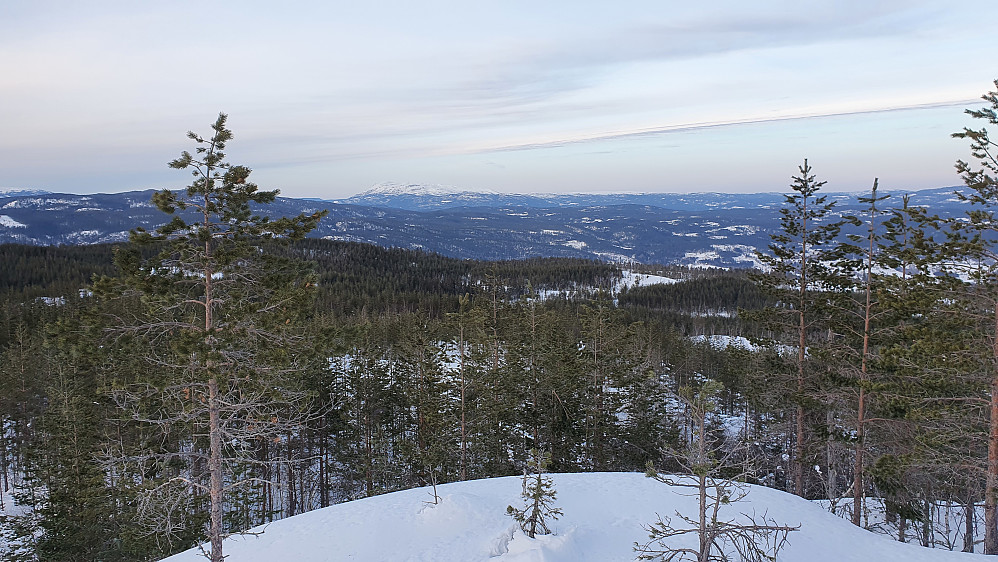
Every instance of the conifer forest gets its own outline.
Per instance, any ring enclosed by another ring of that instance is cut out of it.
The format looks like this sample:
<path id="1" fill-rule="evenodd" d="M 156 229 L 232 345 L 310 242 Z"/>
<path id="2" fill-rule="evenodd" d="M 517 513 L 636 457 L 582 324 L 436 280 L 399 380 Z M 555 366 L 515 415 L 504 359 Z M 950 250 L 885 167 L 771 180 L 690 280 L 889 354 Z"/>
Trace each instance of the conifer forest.
<path id="1" fill-rule="evenodd" d="M 867 525 L 872 510 L 883 510 L 897 540 L 998 555 L 998 166 L 994 144 L 983 127 L 955 133 L 971 147 L 967 161 L 957 162 L 967 214 L 940 217 L 896 194 L 885 198 L 872 177 L 861 215 L 845 216 L 822 193 L 821 171 L 805 159 L 792 174 L 778 227 L 756 270 L 697 269 L 670 265 L 627 265 L 559 257 L 496 262 L 453 259 L 430 253 L 306 237 L 323 215 L 269 216 L 266 207 L 276 194 L 251 182 L 249 168 L 229 163 L 225 150 L 233 135 L 221 114 L 208 135 L 189 133 L 189 145 L 170 166 L 194 179 L 189 186 L 158 192 L 152 201 L 163 213 L 163 227 L 134 231 L 128 244 L 69 247 L 0 245 L 0 498 L 22 507 L 1 521 L 3 560 L 154 560 L 204 543 L 208 558 L 221 561 L 221 538 L 259 525 L 344 501 L 420 486 L 524 473 L 529 462 L 550 472 L 644 471 L 650 461 L 663 473 L 682 473 L 684 465 L 666 451 L 681 450 L 704 423 L 714 450 L 724 451 L 722 473 L 826 503 L 857 525 Z M 697 419 L 683 398 L 709 387 L 717 416 Z M 952 544 L 937 545 L 937 511 L 961 513 L 961 528 L 947 530 Z M 998 125 L 998 91 L 968 113 L 982 124 Z M 626 275 L 656 275 L 678 280 L 669 284 L 622 284 Z"/>

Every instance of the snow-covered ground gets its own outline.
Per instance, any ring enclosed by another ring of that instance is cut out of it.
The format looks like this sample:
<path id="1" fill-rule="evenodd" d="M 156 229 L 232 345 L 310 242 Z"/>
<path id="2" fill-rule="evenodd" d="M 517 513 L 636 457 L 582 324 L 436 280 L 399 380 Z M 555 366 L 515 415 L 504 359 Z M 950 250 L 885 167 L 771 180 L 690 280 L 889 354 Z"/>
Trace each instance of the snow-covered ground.
<path id="1" fill-rule="evenodd" d="M 621 278 L 617 279 L 611 289 L 612 295 L 618 295 L 622 290 L 659 284 L 671 284 L 679 282 L 680 280 L 663 276 L 643 273 L 638 273 L 628 269 L 623 269 Z M 555 298 L 571 298 L 581 292 L 591 290 L 591 288 L 583 286 L 581 290 L 541 289 L 538 290 L 538 294 L 541 300 L 545 300 Z M 570 245 L 574 241 L 564 243 Z"/>
<path id="2" fill-rule="evenodd" d="M 624 288 L 629 289 L 640 286 L 642 287 L 657 284 L 671 284 L 679 282 L 680 280 L 653 274 L 639 273 L 626 269 L 622 271 L 622 276 L 614 292 L 618 292 Z"/>
<path id="3" fill-rule="evenodd" d="M 740 348 L 753 351 L 757 348 L 747 339 L 741 336 L 715 335 L 697 335 L 690 337 L 690 340 L 696 343 L 706 342 L 712 347 L 716 349 L 724 349 L 730 347 Z"/>
<path id="4" fill-rule="evenodd" d="M 555 503 L 565 514 L 551 526 L 555 534 L 528 539 L 506 513 L 507 504 L 521 507 L 521 478 L 511 477 L 455 483 L 438 487 L 442 502 L 432 506 L 429 488 L 414 489 L 340 504 L 272 523 L 262 535 L 232 537 L 225 542 L 227 559 L 245 562 L 292 560 L 299 562 L 340 561 L 389 561 L 606 562 L 634 560 L 633 544 L 648 539 L 642 526 L 656 520 L 656 513 L 671 517 L 677 511 L 693 515 L 696 499 L 638 473 L 552 474 L 558 496 Z M 902 544 L 856 527 L 812 503 L 773 489 L 752 487 L 748 497 L 730 507 L 732 513 L 756 511 L 786 525 L 800 525 L 800 530 L 792 533 L 778 560 L 815 562 L 884 561 L 931 562 L 985 560 L 983 556 Z M 203 559 L 196 549 L 165 559 L 170 562 L 192 562 Z"/>
<path id="5" fill-rule="evenodd" d="M 15 220 L 7 215 L 0 215 L 0 226 L 11 228 L 25 228 L 26 225 Z"/>
<path id="6" fill-rule="evenodd" d="M 964 544 L 966 513 L 963 506 L 950 501 L 936 501 L 929 505 L 931 525 L 926 537 L 934 548 L 943 548 L 951 550 L 961 550 Z M 867 497 L 861 517 L 865 528 L 895 539 L 899 534 L 898 520 L 889 521 L 886 517 L 883 503 L 879 498 Z M 984 506 L 982 502 L 975 505 L 974 522 L 974 535 L 976 551 L 983 549 L 984 517 Z M 923 528 L 920 523 L 909 521 L 906 526 L 906 542 L 921 543 Z M 850 519 L 852 514 L 852 498 L 841 498 L 836 503 L 835 514 L 844 519 Z M 817 503 L 827 510 L 831 511 L 830 501 L 822 500 Z"/>

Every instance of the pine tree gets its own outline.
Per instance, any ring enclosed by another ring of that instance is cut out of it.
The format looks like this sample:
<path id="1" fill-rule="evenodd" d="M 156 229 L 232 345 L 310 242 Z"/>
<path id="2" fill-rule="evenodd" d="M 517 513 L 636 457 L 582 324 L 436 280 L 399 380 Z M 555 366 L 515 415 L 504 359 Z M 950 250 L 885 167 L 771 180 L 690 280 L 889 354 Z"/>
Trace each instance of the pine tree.
<path id="1" fill-rule="evenodd" d="M 834 204 L 818 193 L 825 183 L 817 180 L 806 158 L 791 182 L 792 194 L 785 195 L 785 204 L 781 211 L 781 230 L 772 235 L 768 253 L 758 252 L 757 256 L 769 271 L 756 279 L 773 295 L 776 306 L 768 308 L 763 316 L 778 343 L 795 349 L 793 362 L 794 376 L 795 428 L 794 433 L 793 470 L 794 492 L 799 495 L 805 495 L 804 470 L 807 453 L 806 410 L 805 406 L 814 376 L 808 347 L 815 344 L 814 337 L 825 317 L 821 292 L 831 284 L 835 273 L 827 264 L 834 255 L 834 243 L 843 223 L 839 220 L 832 220 Z"/>
<path id="2" fill-rule="evenodd" d="M 143 340 L 149 347 L 148 362 L 156 376 L 117 392 L 118 403 L 131 412 L 134 419 L 170 431 L 189 431 L 189 450 L 150 453 L 160 464 L 186 457 L 188 469 L 164 483 L 158 490 L 208 496 L 210 560 L 222 562 L 222 538 L 227 534 L 223 520 L 225 502 L 235 488 L 255 482 L 256 478 L 231 479 L 237 467 L 258 462 L 256 450 L 263 440 L 285 439 L 297 425 L 295 418 L 303 411 L 303 396 L 288 375 L 295 369 L 294 342 L 313 279 L 301 264 L 265 253 L 261 241 L 299 239 L 315 227 L 322 213 L 274 220 L 255 214 L 253 206 L 273 203 L 278 191 L 262 191 L 248 180 L 251 169 L 226 162 L 224 151 L 232 136 L 221 113 L 207 138 L 190 131 L 187 136 L 197 144 L 194 155 L 185 150 L 169 167 L 193 172 L 194 180 L 183 192 L 164 190 L 153 195 L 153 204 L 173 218 L 153 234 L 137 228 L 131 239 L 138 244 L 160 241 L 166 249 L 152 260 L 142 260 L 137 248 L 118 253 L 117 262 L 126 275 L 129 292 L 140 296 L 146 309 L 142 317 L 122 320 L 118 333 Z"/>
<path id="3" fill-rule="evenodd" d="M 832 347 L 828 356 L 831 401 L 838 403 L 846 411 L 854 408 L 853 467 L 852 495 L 852 523 L 860 527 L 865 494 L 864 469 L 866 446 L 866 431 L 870 397 L 869 392 L 872 387 L 871 376 L 874 360 L 875 348 L 880 342 L 878 321 L 882 321 L 884 314 L 878 298 L 881 282 L 875 270 L 882 265 L 883 244 L 881 234 L 884 211 L 877 206 L 889 196 L 877 194 L 879 180 L 875 179 L 869 196 L 859 196 L 859 202 L 867 206 L 863 217 L 846 217 L 855 226 L 866 230 L 866 235 L 850 234 L 848 243 L 842 244 L 842 254 L 836 264 L 843 273 L 839 279 L 843 285 L 836 288 L 836 308 L 832 324 L 838 343 Z M 833 503 L 838 499 L 834 480 L 836 471 L 830 458 L 826 470 L 829 479 L 828 496 Z M 834 434 L 830 427 L 829 442 Z"/>
<path id="4" fill-rule="evenodd" d="M 995 237 L 998 232 L 998 144 L 990 139 L 987 128 L 976 129 L 966 128 L 952 136 L 970 141 L 971 153 L 974 163 L 958 160 L 955 167 L 969 190 L 969 194 L 958 193 L 959 197 L 971 205 L 966 217 L 951 217 L 946 222 L 950 228 L 948 245 L 954 259 L 949 264 L 949 272 L 968 276 L 971 282 L 962 288 L 962 296 L 973 309 L 967 312 L 980 319 L 981 336 L 973 345 L 980 353 L 984 377 L 982 383 L 989 398 L 987 409 L 988 431 L 987 462 L 985 486 L 985 554 L 998 554 L 998 312 L 998 255 L 998 244 Z M 996 89 L 982 97 L 989 105 L 980 109 L 968 109 L 966 113 L 991 125 L 998 125 L 998 80 L 994 81 Z"/>
<path id="5" fill-rule="evenodd" d="M 551 456 L 549 452 L 541 453 L 536 449 L 531 449 L 527 468 L 524 472 L 522 494 L 525 505 L 521 510 L 507 505 L 507 514 L 514 518 L 520 525 L 522 530 L 528 537 L 533 538 L 538 534 L 544 535 L 552 532 L 547 524 L 551 521 L 559 518 L 563 513 L 560 508 L 552 507 L 557 495 L 551 478 L 544 475 L 551 461 Z M 535 475 L 529 475 L 527 471 L 533 471 Z"/>

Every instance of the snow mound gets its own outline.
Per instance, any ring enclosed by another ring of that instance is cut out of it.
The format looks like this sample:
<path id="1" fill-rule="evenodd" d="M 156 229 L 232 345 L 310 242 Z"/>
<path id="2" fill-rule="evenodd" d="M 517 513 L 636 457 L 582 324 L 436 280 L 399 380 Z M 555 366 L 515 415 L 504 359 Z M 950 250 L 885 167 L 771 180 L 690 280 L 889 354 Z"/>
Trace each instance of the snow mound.
<path id="1" fill-rule="evenodd" d="M 677 511 L 693 515 L 696 503 L 687 491 L 676 489 L 636 473 L 552 474 L 558 496 L 555 503 L 565 514 L 551 525 L 555 534 L 531 539 L 525 536 L 506 513 L 506 505 L 520 506 L 521 478 L 511 477 L 453 483 L 437 487 L 442 501 L 434 506 L 429 488 L 403 491 L 341 504 L 288 518 L 257 529 L 262 535 L 233 537 L 225 541 L 227 559 L 243 562 L 286 560 L 309 562 L 349 560 L 368 561 L 622 562 L 635 560 L 632 544 L 648 540 L 642 526 L 656 520 L 656 513 L 670 517 Z M 904 560 L 908 562 L 929 562 L 986 560 L 983 556 L 930 549 L 898 542 L 855 527 L 811 502 L 771 489 L 753 486 L 746 498 L 733 506 L 734 512 L 763 513 L 777 522 L 802 527 L 789 535 L 790 545 L 780 552 L 779 561 L 823 562 Z M 195 562 L 203 559 L 196 549 L 165 559 L 170 562 Z"/>

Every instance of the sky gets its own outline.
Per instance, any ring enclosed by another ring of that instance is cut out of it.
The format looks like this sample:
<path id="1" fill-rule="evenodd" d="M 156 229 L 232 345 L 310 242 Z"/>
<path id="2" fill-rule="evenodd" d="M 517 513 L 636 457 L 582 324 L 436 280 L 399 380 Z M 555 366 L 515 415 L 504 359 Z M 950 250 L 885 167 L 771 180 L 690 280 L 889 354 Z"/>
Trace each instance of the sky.
<path id="1" fill-rule="evenodd" d="M 206 135 L 219 111 L 226 113 L 235 136 L 226 150 L 230 163 L 250 166 L 255 183 L 293 197 L 342 198 L 388 181 L 506 192 L 783 192 L 805 157 L 830 191 L 866 190 L 876 176 L 886 189 L 914 189 L 958 185 L 954 160 L 969 157 L 968 144 L 949 135 L 975 123 L 963 109 L 983 106 L 980 95 L 995 89 L 998 61 L 991 52 L 998 19 L 998 2 L 834 0 L 689 1 L 481 0 L 315 1 L 174 1 L 168 2 L 11 0 L 0 5 L 0 188 L 42 189 L 56 192 L 87 193 L 185 187 L 191 177 L 165 164 L 194 145 L 184 136 L 189 129 Z"/>

